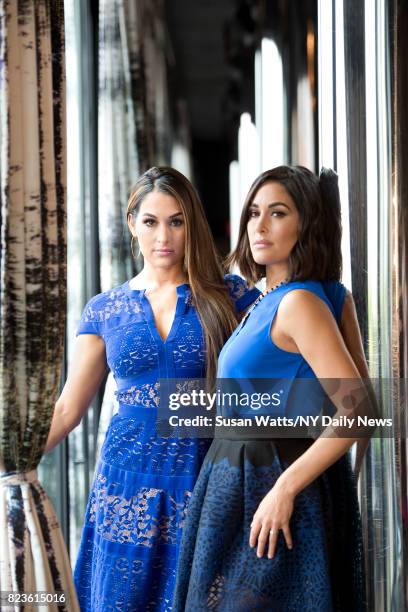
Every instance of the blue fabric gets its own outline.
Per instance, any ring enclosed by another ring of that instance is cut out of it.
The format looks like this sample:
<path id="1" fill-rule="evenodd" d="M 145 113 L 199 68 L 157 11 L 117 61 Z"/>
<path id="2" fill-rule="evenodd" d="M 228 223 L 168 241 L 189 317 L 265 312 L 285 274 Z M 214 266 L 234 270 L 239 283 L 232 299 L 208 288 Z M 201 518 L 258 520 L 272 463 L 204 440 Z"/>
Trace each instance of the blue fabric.
<path id="1" fill-rule="evenodd" d="M 266 295 L 259 303 L 255 305 L 249 317 L 241 322 L 224 346 L 219 356 L 217 378 L 224 378 L 285 378 L 315 378 L 314 374 L 309 365 L 299 353 L 284 351 L 274 344 L 269 334 L 281 300 L 290 290 L 299 289 L 311 291 L 323 300 L 335 318 L 334 309 L 320 283 L 312 281 L 297 281 L 283 285 L 274 291 Z"/>
<path id="2" fill-rule="evenodd" d="M 262 305 L 256 305 L 249 318 L 241 323 L 224 346 L 220 354 L 217 375 L 219 379 L 242 379 L 239 384 L 247 386 L 242 391 L 262 391 L 254 386 L 250 389 L 249 379 L 276 379 L 267 391 L 271 394 L 279 392 L 281 401 L 279 407 L 257 410 L 256 414 L 268 414 L 272 416 L 285 416 L 290 417 L 325 414 L 332 414 L 336 411 L 327 399 L 310 366 L 299 353 L 283 351 L 271 340 L 271 328 L 282 297 L 291 290 L 300 289 L 311 291 L 323 301 L 337 321 L 341 318 L 341 310 L 344 300 L 344 292 L 340 283 L 327 283 L 325 287 L 320 283 L 315 281 L 296 281 L 279 288 L 262 300 Z M 232 407 L 222 411 L 222 416 L 250 416 L 251 408 L 246 411 Z M 227 392 L 226 386 L 230 384 L 225 380 L 223 391 Z M 329 300 L 328 295 L 332 298 L 333 303 Z M 266 386 L 261 389 L 266 392 Z"/>
<path id="3" fill-rule="evenodd" d="M 112 417 L 101 451 L 87 506 L 85 520 L 74 575 L 81 611 L 166 611 L 171 609 L 179 545 L 187 508 L 198 473 L 209 445 L 206 439 L 176 439 L 160 437 L 155 432 L 155 422 L 159 397 L 158 378 L 205 377 L 205 351 L 202 328 L 187 284 L 179 286 L 175 316 L 168 338 L 163 342 L 156 328 L 152 310 L 143 290 L 132 290 L 127 283 L 92 298 L 86 305 L 76 334 L 97 334 L 105 341 L 107 362 L 117 383 L 116 395 L 119 402 L 119 413 Z M 225 284 L 239 312 L 255 299 L 258 293 L 256 289 L 250 291 L 243 279 L 235 275 L 226 275 Z"/>
<path id="4" fill-rule="evenodd" d="M 339 325 L 341 321 L 342 311 L 346 294 L 346 290 L 345 286 L 341 283 L 337 281 L 331 280 L 333 281 L 326 281 L 321 283 L 326 295 L 330 302 L 334 311 L 336 320 Z"/>
<path id="5" fill-rule="evenodd" d="M 240 439 L 224 436 L 213 440 L 200 472 L 188 510 L 181 544 L 177 580 L 173 605 L 174 612 L 198 612 L 208 610 L 243 612 L 261 611 L 280 612 L 340 612 L 365 610 L 365 590 L 362 533 L 356 486 L 348 455 L 345 455 L 296 496 L 290 524 L 294 547 L 289 550 L 280 531 L 274 558 L 257 558 L 255 550 L 249 547 L 250 525 L 257 507 L 285 469 L 313 443 L 313 439 L 249 439 L 244 433 Z M 218 378 L 275 378 L 316 380 L 314 373 L 301 355 L 285 351 L 277 347 L 270 338 L 271 325 L 283 296 L 294 289 L 306 289 L 318 296 L 339 321 L 345 291 L 338 285 L 326 287 L 315 281 L 289 283 L 268 294 L 259 302 L 226 343 L 219 357 Z M 327 292 L 335 300 L 333 305 L 327 297 Z M 234 408 L 239 415 L 240 406 Z"/>

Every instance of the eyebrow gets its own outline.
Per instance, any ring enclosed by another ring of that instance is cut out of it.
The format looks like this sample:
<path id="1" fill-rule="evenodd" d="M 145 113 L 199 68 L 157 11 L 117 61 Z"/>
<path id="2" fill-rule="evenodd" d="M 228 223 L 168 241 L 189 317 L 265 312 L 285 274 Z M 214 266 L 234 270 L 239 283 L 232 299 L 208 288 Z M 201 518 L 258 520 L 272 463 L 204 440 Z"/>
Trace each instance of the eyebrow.
<path id="1" fill-rule="evenodd" d="M 170 219 L 172 219 L 179 216 L 183 214 L 181 210 L 180 212 L 175 213 L 169 216 Z M 142 216 L 146 216 L 156 219 L 158 218 L 153 214 L 148 212 L 146 212 L 142 214 L 144 215 Z"/>
<path id="2" fill-rule="evenodd" d="M 286 207 L 289 211 L 290 209 L 290 208 L 286 203 L 277 201 L 279 202 L 270 203 L 268 206 L 268 208 L 273 208 L 273 207 L 281 205 Z M 250 206 L 251 207 L 259 208 L 259 206 L 257 203 L 253 202 Z"/>

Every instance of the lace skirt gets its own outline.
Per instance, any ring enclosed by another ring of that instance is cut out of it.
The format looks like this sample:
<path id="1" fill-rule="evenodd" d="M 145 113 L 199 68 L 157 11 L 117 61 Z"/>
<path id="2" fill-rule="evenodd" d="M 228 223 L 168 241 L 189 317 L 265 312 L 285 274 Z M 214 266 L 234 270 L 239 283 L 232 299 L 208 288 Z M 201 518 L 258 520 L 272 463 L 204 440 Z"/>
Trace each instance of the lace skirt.
<path id="1" fill-rule="evenodd" d="M 111 420 L 101 452 L 87 506 L 85 520 L 74 576 L 81 610 L 90 612 L 155 611 L 166 612 L 171 610 L 176 574 L 176 566 L 184 521 L 194 485 L 209 445 L 208 440 L 163 438 L 155 434 L 155 412 L 144 407 L 120 405 L 119 413 Z"/>
<path id="2" fill-rule="evenodd" d="M 256 550 L 249 547 L 250 525 L 258 505 L 283 471 L 312 442 L 305 440 L 245 441 L 215 439 L 212 444 L 202 467 L 189 507 L 182 540 L 173 608 L 174 612 L 195 612 L 213 610 L 220 612 L 252 612 L 256 610 L 276 612 L 345 612 L 366 610 L 362 532 L 356 486 L 348 455 L 344 456 L 296 496 L 290 525 L 293 542 L 292 550 L 288 549 L 282 532 L 280 530 L 274 559 L 257 558 Z"/>

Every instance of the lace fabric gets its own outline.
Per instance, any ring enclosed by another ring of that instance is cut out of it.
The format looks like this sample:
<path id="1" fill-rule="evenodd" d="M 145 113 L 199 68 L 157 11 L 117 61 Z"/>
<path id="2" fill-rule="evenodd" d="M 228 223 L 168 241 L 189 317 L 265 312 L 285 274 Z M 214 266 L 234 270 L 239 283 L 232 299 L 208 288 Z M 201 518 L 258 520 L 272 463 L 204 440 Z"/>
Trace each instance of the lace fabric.
<path id="1" fill-rule="evenodd" d="M 91 528 L 84 527 L 85 536 L 82 551 L 81 573 L 76 574 L 75 579 L 77 589 L 81 594 L 81 611 L 90 612 L 96 610 L 107 612 L 134 612 L 134 610 L 171 612 L 176 569 L 175 560 L 165 555 L 157 555 L 150 559 L 130 558 L 119 551 L 115 554 L 103 547 L 103 542 L 99 537 L 95 537 Z M 100 588 L 94 591 L 94 585 L 109 585 L 104 591 Z M 160 580 L 152 582 L 151 575 L 160 576 Z"/>
<path id="2" fill-rule="evenodd" d="M 87 508 L 78 561 L 74 572 L 81 610 L 109 610 L 115 595 L 114 610 L 170 610 L 175 580 L 175 570 L 182 531 L 195 480 L 209 445 L 207 440 L 159 438 L 154 432 L 154 421 L 146 422 L 115 414 L 110 424 L 101 452 Z"/>
<path id="3" fill-rule="evenodd" d="M 126 407 L 126 416 L 117 413 L 111 419 L 101 451 L 87 506 L 84 526 L 74 575 L 81 609 L 94 612 L 138 610 L 171 611 L 179 546 L 190 498 L 201 466 L 209 446 L 209 441 L 204 439 L 170 438 L 157 435 L 154 416 L 159 400 L 159 379 L 167 377 L 180 378 L 201 378 L 205 376 L 205 352 L 203 331 L 187 285 L 177 287 L 178 298 L 174 320 L 168 339 L 164 342 L 158 335 L 144 291 L 130 289 L 127 283 L 91 299 L 85 308 L 76 334 L 95 333 L 105 341 L 107 361 L 117 383 L 116 395 L 120 405 Z M 240 277 L 228 275 L 226 285 L 239 310 L 257 297 L 257 290 L 250 291 Z"/>
<path id="4" fill-rule="evenodd" d="M 260 502 L 286 467 L 271 442 L 251 442 L 252 446 L 263 446 L 262 453 L 270 458 L 267 464 L 254 466 L 246 442 L 213 441 L 202 468 L 191 499 L 182 538 L 173 611 L 203 612 L 207 610 L 246 612 L 250 610 L 286 612 L 338 612 L 366 610 L 362 535 L 355 485 L 348 458 L 344 457 L 299 494 L 296 498 L 290 525 L 294 547 L 289 551 L 281 531 L 274 558 L 257 558 L 255 550 L 249 547 L 250 524 Z"/>
<path id="5" fill-rule="evenodd" d="M 135 494 L 124 494 L 119 483 L 111 483 L 103 472 L 98 474 L 92 493 L 88 514 L 86 518 L 87 524 L 96 524 L 96 531 L 106 540 L 123 544 L 130 544 L 153 548 L 158 544 L 177 544 L 177 537 L 178 531 L 183 525 L 188 501 L 191 496 L 191 491 L 182 491 L 181 496 L 169 495 L 161 489 L 149 487 L 140 487 Z"/>

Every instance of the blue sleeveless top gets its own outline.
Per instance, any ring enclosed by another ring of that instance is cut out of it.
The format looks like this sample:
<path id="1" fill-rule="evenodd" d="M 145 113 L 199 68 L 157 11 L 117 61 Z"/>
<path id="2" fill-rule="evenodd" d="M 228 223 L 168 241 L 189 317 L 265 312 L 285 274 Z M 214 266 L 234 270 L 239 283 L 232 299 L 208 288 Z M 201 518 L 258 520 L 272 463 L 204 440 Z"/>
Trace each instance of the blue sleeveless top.
<path id="1" fill-rule="evenodd" d="M 257 304 L 250 309 L 250 314 L 236 329 L 223 348 L 219 356 L 217 376 L 223 389 L 237 387 L 243 392 L 258 392 L 267 388 L 259 383 L 251 384 L 251 379 L 264 379 L 270 393 L 279 392 L 281 400 L 278 406 L 256 407 L 255 413 L 276 416 L 316 415 L 321 413 L 325 396 L 313 370 L 301 354 L 284 350 L 278 347 L 271 338 L 271 328 L 282 299 L 287 293 L 296 289 L 308 290 L 316 295 L 326 304 L 338 324 L 340 320 L 345 294 L 345 286 L 336 282 L 322 284 L 317 281 L 307 280 L 286 283 L 267 295 Z M 237 405 L 230 409 L 224 407 L 217 411 L 224 416 L 235 414 L 246 417 L 254 415 L 254 408 Z M 329 405 L 329 413 L 333 413 L 333 406 Z M 227 383 L 225 379 L 235 380 Z"/>

